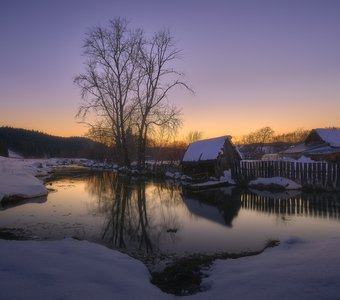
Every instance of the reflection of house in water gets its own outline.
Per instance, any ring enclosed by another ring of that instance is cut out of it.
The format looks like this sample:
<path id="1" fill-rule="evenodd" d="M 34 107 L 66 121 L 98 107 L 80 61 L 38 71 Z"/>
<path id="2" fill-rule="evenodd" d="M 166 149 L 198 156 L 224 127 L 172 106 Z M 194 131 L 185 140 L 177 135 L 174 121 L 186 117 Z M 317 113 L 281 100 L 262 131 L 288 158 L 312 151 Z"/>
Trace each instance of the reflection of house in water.
<path id="1" fill-rule="evenodd" d="M 279 197 L 255 194 L 250 192 L 248 193 L 243 193 L 241 197 L 242 205 L 242 209 L 247 209 L 272 214 L 297 215 L 320 218 L 328 218 L 340 220 L 340 201 L 338 193 L 316 192 L 311 193 L 303 192 L 301 194 L 290 197 Z"/>
<path id="2" fill-rule="evenodd" d="M 241 194 L 238 193 L 231 189 L 226 192 L 226 189 L 218 189 L 214 190 L 197 192 L 193 192 L 186 190 L 183 191 L 183 201 L 187 207 L 189 211 L 195 215 L 220 224 L 232 227 L 232 223 L 235 217 L 237 217 L 239 210 L 241 206 Z"/>
<path id="3" fill-rule="evenodd" d="M 203 203 L 202 202 L 197 200 L 198 199 L 193 199 L 183 196 L 183 201 L 186 206 L 191 213 L 197 216 L 202 217 L 209 220 L 222 225 L 226 225 L 225 224 L 223 217 L 221 213 L 218 209 L 217 207 Z"/>

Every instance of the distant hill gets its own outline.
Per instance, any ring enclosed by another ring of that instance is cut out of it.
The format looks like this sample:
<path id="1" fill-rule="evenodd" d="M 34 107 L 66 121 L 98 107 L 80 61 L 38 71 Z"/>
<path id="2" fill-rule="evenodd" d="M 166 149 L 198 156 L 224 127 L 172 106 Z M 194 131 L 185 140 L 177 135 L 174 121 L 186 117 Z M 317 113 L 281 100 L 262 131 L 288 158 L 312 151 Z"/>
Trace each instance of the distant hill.
<path id="1" fill-rule="evenodd" d="M 7 127 L 0 127 L 0 155 L 4 156 L 8 156 L 8 148 L 20 154 L 26 158 L 58 157 L 73 158 L 103 159 L 109 156 L 110 150 L 107 146 L 83 137 L 71 137 L 67 138 L 49 135 L 41 132 L 30 130 Z"/>

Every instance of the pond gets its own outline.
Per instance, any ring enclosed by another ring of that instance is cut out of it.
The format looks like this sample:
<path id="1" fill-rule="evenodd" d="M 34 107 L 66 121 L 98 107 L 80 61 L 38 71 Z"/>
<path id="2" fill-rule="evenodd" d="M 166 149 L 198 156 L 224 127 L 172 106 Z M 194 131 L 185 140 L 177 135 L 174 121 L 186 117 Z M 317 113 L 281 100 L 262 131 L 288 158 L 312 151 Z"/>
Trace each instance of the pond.
<path id="1" fill-rule="evenodd" d="M 201 192 L 188 191 L 172 181 L 157 181 L 126 178 L 111 172 L 97 172 L 53 180 L 46 185 L 52 190 L 47 197 L 31 199 L 15 205 L 0 207 L 0 228 L 23 230 L 33 238 L 44 239 L 58 239 L 66 237 L 74 237 L 104 244 L 112 248 L 117 248 L 132 254 L 172 254 L 183 255 L 197 253 L 213 254 L 219 252 L 239 252 L 260 250 L 268 240 L 276 239 L 281 240 L 293 236 L 298 236 L 309 240 L 336 237 L 340 237 L 340 195 L 336 193 L 306 192 L 290 192 L 274 193 L 246 190 L 231 187 Z"/>

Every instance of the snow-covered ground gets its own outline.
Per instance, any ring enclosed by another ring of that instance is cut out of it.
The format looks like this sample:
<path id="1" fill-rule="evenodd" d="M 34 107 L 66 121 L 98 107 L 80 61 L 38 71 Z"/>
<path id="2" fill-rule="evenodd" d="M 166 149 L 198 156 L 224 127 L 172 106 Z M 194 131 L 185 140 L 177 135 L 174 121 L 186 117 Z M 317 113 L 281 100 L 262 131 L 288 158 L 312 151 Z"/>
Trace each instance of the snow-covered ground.
<path id="1" fill-rule="evenodd" d="M 68 239 L 59 241 L 8 241 L 0 240 L 0 299 L 135 299 L 172 299 L 179 298 L 162 292 L 150 283 L 150 275 L 146 267 L 140 262 L 124 254 L 89 242 Z M 214 263 L 204 283 L 208 290 L 191 296 L 186 296 L 185 299 L 249 299 L 253 300 L 274 299 L 313 299 L 323 300 L 339 299 L 340 291 L 340 260 L 338 252 L 340 248 L 340 239 L 309 242 L 295 238 L 283 242 L 278 247 L 270 249 L 259 255 L 232 260 L 219 260 Z"/>
<path id="2" fill-rule="evenodd" d="M 35 176 L 40 175 L 45 175 L 50 170 L 45 166 L 45 169 L 40 161 L 24 160 L 23 159 L 9 158 L 0 157 L 0 201 L 6 197 L 16 196 L 24 198 L 30 198 L 35 197 L 42 196 L 47 194 L 47 190 L 44 185 L 42 181 L 36 178 Z"/>
<path id="3" fill-rule="evenodd" d="M 177 297 L 163 293 L 150 283 L 150 274 L 142 263 L 124 254 L 89 242 L 68 239 L 59 241 L 10 241 L 0 240 L 0 299 L 173 299 Z M 293 238 L 282 242 L 279 247 L 268 249 L 261 255 L 233 260 L 219 260 L 215 262 L 203 283 L 208 291 L 185 297 L 185 299 L 300 299 L 339 299 L 340 291 L 340 260 L 339 256 L 340 238 L 310 242 Z M 60 160 L 29 160 L 4 158 L 0 157 L 0 198 L 10 195 L 35 196 L 47 193 L 43 183 L 34 176 L 47 174 L 54 165 L 61 164 Z"/>

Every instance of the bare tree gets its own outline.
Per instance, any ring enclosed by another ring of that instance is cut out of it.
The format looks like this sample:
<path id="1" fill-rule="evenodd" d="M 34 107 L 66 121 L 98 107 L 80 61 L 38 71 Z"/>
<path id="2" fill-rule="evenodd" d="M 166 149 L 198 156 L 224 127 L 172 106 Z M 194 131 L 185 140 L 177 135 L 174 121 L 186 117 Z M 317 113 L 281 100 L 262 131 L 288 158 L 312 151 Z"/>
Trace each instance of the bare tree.
<path id="1" fill-rule="evenodd" d="M 274 135 L 274 130 L 270 127 L 267 126 L 250 133 L 242 138 L 242 142 L 245 144 L 255 144 L 255 143 L 259 144 L 263 144 L 271 141 Z"/>
<path id="2" fill-rule="evenodd" d="M 274 137 L 274 141 L 279 142 L 290 143 L 294 144 L 295 143 L 303 142 L 306 138 L 310 132 L 310 130 L 306 130 L 302 128 L 299 128 L 294 131 L 277 135 Z"/>
<path id="3" fill-rule="evenodd" d="M 151 40 L 141 44 L 139 60 L 139 74 L 137 82 L 136 114 L 138 119 L 137 127 L 138 141 L 138 164 L 139 168 L 143 168 L 145 164 L 145 152 L 148 135 L 155 127 L 161 127 L 170 131 L 175 131 L 181 123 L 179 116 L 181 111 L 168 102 L 168 94 L 173 88 L 181 86 L 189 90 L 191 89 L 181 80 L 182 74 L 172 68 L 171 64 L 179 58 L 180 51 L 175 48 L 173 39 L 168 30 L 162 30 L 155 34 Z"/>
<path id="4" fill-rule="evenodd" d="M 88 132 L 84 135 L 91 139 L 97 142 L 104 144 L 108 146 L 113 146 L 113 143 L 112 145 L 114 139 L 112 135 L 112 130 L 110 130 L 110 125 L 105 122 L 105 120 L 101 120 L 103 121 L 99 121 L 92 123 L 94 124 L 86 124 L 90 127 L 89 128 Z"/>
<path id="5" fill-rule="evenodd" d="M 203 135 L 203 132 L 201 131 L 195 130 L 197 131 L 191 131 L 187 134 L 186 138 L 186 142 L 189 144 L 202 139 Z"/>
<path id="6" fill-rule="evenodd" d="M 169 91 L 178 86 L 189 88 L 181 79 L 182 74 L 172 68 L 171 63 L 178 59 L 179 51 L 175 48 L 173 40 L 168 31 L 164 30 L 157 33 L 150 39 L 146 39 L 141 29 L 129 31 L 125 20 L 118 19 L 111 21 L 108 28 L 96 27 L 87 34 L 84 46 L 84 55 L 86 59 L 86 72 L 76 77 L 74 81 L 81 89 L 83 101 L 78 112 L 78 117 L 86 118 L 93 112 L 100 120 L 91 126 L 92 134 L 104 134 L 111 137 L 117 153 L 117 162 L 121 165 L 129 166 L 131 156 L 134 134 L 137 138 L 137 154 L 139 167 L 143 169 L 145 162 L 145 152 L 147 141 L 151 133 L 157 132 L 157 128 L 162 128 L 162 131 L 175 132 L 181 124 L 180 110 L 169 102 L 168 97 Z"/>
<path id="7" fill-rule="evenodd" d="M 266 126 L 248 134 L 248 135 L 243 136 L 242 141 L 243 144 L 247 144 L 248 152 L 249 152 L 251 157 L 257 157 L 255 158 L 261 157 L 264 153 L 263 148 L 264 144 L 272 141 L 274 134 L 274 130 L 270 127 Z"/>
<path id="8" fill-rule="evenodd" d="M 127 22 L 122 19 L 117 19 L 110 22 L 108 28 L 96 27 L 90 30 L 86 37 L 84 45 L 84 55 L 86 58 L 86 72 L 76 77 L 74 81 L 81 89 L 82 97 L 83 101 L 79 109 L 77 116 L 84 118 L 92 111 L 104 121 L 109 126 L 117 152 L 117 162 L 128 166 L 130 162 L 126 138 L 126 133 L 129 128 L 133 109 L 133 104 L 131 100 L 133 98 L 132 89 L 136 73 L 137 63 L 136 59 L 142 39 L 142 34 L 140 30 L 132 31 L 127 30 Z"/>

